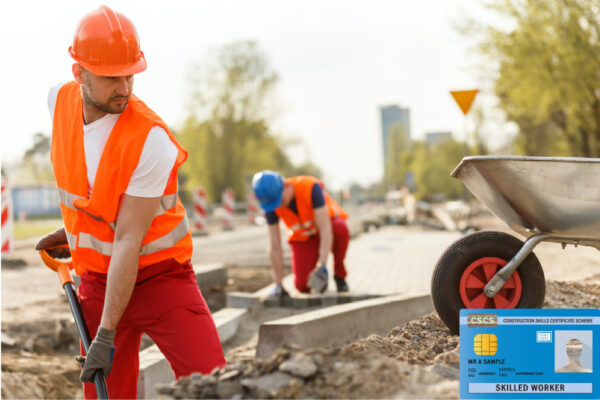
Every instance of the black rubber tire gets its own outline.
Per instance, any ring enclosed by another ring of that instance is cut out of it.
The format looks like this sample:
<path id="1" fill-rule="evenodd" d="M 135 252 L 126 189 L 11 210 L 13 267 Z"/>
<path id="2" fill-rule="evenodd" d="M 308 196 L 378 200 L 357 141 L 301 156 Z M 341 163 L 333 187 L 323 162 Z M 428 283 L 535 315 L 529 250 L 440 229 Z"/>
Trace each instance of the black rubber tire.
<path id="1" fill-rule="evenodd" d="M 508 261 L 523 247 L 523 242 L 507 233 L 489 231 L 474 233 L 457 240 L 447 248 L 438 261 L 433 273 L 431 283 L 431 294 L 435 308 L 439 316 L 454 335 L 459 333 L 459 310 L 465 307 L 460 296 L 460 280 L 463 273 L 470 264 L 483 257 L 496 257 Z M 516 268 L 522 283 L 522 293 L 517 308 L 541 308 L 544 302 L 545 292 L 545 280 L 544 273 L 539 261 L 533 252 Z"/>

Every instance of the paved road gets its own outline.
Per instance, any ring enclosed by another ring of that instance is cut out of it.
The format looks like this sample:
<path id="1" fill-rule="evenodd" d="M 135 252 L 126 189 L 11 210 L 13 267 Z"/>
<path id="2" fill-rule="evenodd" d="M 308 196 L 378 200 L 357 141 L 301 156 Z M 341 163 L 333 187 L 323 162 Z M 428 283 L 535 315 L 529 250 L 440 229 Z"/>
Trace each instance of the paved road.
<path id="1" fill-rule="evenodd" d="M 415 293 L 424 294 L 429 293 L 429 287 L 432 272 L 437 260 L 447 246 L 461 236 L 457 233 L 442 231 L 424 231 L 420 229 L 393 227 L 385 227 L 375 232 L 361 236 L 352 242 L 347 256 L 348 283 L 351 289 L 360 293 L 381 294 Z"/>
<path id="2" fill-rule="evenodd" d="M 220 262 L 225 263 L 231 263 L 243 266 L 269 266 L 268 248 L 269 244 L 267 226 L 253 226 L 247 225 L 238 227 L 231 231 L 226 231 L 214 233 L 203 237 L 194 237 L 194 253 L 191 261 L 195 264 L 200 264 Z M 286 241 L 282 238 L 285 254 L 289 255 L 289 247 Z"/>
<path id="3" fill-rule="evenodd" d="M 361 235 L 351 241 L 347 257 L 348 281 L 351 291 L 359 293 L 386 294 L 411 292 L 428 293 L 431 274 L 437 260 L 447 246 L 459 237 L 459 233 L 425 230 L 415 227 L 390 226 L 371 233 Z M 16 309 L 20 306 L 47 301 L 63 295 L 56 274 L 46 268 L 32 249 L 35 240 L 19 243 L 12 257 L 21 258 L 28 262 L 27 267 L 11 268 L 2 263 L 2 310 Z M 194 237 L 194 260 L 195 265 L 218 262 L 268 267 L 269 263 L 267 250 L 268 246 L 267 228 L 263 226 L 242 226 L 233 231 L 213 233 L 205 237 Z M 537 247 L 535 251 L 541 262 L 548 280 L 578 280 L 600 272 L 600 252 L 593 248 L 585 247 L 561 249 L 559 245 L 547 243 Z M 289 290 L 293 289 L 292 276 L 287 276 L 284 283 Z M 332 279 L 328 290 L 336 290 Z M 285 249 L 289 255 L 289 249 L 286 244 Z"/>

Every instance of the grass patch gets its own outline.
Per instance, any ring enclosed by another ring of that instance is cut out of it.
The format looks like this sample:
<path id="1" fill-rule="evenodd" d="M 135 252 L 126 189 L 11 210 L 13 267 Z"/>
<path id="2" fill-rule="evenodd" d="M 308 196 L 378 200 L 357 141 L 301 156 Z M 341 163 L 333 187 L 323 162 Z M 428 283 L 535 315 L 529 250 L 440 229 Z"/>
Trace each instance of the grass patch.
<path id="1" fill-rule="evenodd" d="M 13 225 L 13 229 L 14 240 L 20 240 L 44 236 L 52 232 L 63 225 L 63 221 L 59 219 L 53 219 L 51 220 L 27 220 L 20 222 L 14 219 Z"/>

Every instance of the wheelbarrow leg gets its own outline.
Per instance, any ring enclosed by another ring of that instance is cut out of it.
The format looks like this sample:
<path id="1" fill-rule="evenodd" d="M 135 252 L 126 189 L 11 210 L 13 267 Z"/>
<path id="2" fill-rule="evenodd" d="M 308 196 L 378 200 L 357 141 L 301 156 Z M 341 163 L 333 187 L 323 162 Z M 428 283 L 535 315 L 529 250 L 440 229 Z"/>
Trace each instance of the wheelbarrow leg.
<path id="1" fill-rule="evenodd" d="M 533 250 L 537 244 L 552 237 L 552 235 L 536 234 L 527 239 L 523 246 L 509 262 L 493 276 L 491 280 L 486 285 L 483 290 L 483 291 L 487 297 L 492 298 L 496 295 L 508 280 L 513 273 L 523 261 Z"/>

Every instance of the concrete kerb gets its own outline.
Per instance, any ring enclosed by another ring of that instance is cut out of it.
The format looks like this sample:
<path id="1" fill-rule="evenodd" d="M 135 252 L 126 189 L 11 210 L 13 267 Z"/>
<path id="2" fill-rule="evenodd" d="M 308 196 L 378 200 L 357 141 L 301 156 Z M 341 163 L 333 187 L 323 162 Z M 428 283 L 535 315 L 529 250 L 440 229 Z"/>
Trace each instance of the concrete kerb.
<path id="1" fill-rule="evenodd" d="M 140 352 L 140 359 L 137 398 L 157 398 L 158 394 L 155 389 L 156 385 L 173 381 L 175 377 L 167 360 L 155 344 Z M 248 311 L 240 308 L 224 308 L 212 314 L 214 320 L 218 331 L 221 342 L 224 343 L 235 335 L 238 329 L 240 322 Z"/>
<path id="2" fill-rule="evenodd" d="M 193 266 L 196 277 L 198 285 L 201 291 L 203 291 L 214 287 L 223 286 L 227 284 L 228 277 L 227 270 L 224 264 L 220 263 L 216 263 L 212 264 L 208 264 Z"/>
<path id="3" fill-rule="evenodd" d="M 353 340 L 374 333 L 384 334 L 399 324 L 418 318 L 433 311 L 433 305 L 430 295 L 418 295 L 404 294 L 372 299 L 334 306 L 298 315 L 264 323 L 260 326 L 258 344 L 256 354 L 256 358 L 267 358 L 273 355 L 279 346 L 286 344 L 294 344 L 303 348 L 328 345 Z"/>
<path id="4" fill-rule="evenodd" d="M 272 284 L 254 293 L 234 292 L 227 293 L 227 306 L 243 308 L 254 310 L 264 307 L 288 307 L 297 309 L 301 309 L 316 306 L 326 307 L 380 297 L 380 295 L 374 294 L 346 292 L 341 293 L 330 291 L 322 293 L 315 293 L 307 294 L 291 291 L 291 297 L 277 298 L 269 295 L 275 287 Z"/>

